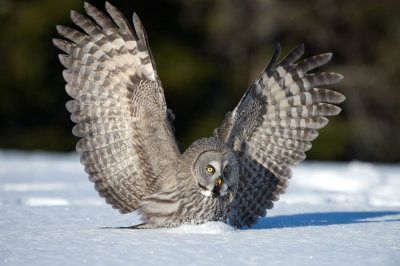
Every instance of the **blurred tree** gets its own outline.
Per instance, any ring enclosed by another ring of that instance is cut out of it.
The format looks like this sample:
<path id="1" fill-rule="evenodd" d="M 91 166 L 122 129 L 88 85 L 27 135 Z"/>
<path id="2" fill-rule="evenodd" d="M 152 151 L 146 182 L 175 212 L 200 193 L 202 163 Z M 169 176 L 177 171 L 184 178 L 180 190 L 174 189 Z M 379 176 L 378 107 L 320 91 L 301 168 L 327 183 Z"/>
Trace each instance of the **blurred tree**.
<path id="1" fill-rule="evenodd" d="M 174 125 L 184 148 L 197 138 L 211 135 L 213 129 L 221 123 L 225 113 L 234 107 L 245 90 L 264 68 L 271 56 L 276 44 L 280 41 L 284 54 L 302 42 L 306 43 L 306 56 L 329 51 L 334 52 L 333 62 L 321 70 L 343 73 L 346 79 L 335 88 L 347 95 L 347 101 L 342 105 L 344 112 L 323 129 L 313 148 L 308 154 L 308 158 L 343 160 L 353 159 L 395 162 L 400 161 L 400 109 L 397 105 L 400 99 L 398 88 L 400 64 L 399 57 L 400 31 L 399 2 L 388 0 L 375 1 L 317 0 L 308 1 L 248 0 L 202 0 L 126 1 L 111 1 L 130 19 L 134 10 L 138 13 L 146 27 L 159 74 L 164 85 L 168 105 L 176 114 Z M 63 89 L 62 68 L 58 61 L 56 48 L 52 47 L 51 38 L 56 37 L 55 24 L 70 25 L 69 10 L 74 9 L 82 12 L 84 2 L 76 0 L 61 1 L 39 0 L 32 1 L 0 0 L 0 87 L 1 91 L 0 108 L 0 148 L 62 150 L 73 150 L 77 139 L 70 133 L 73 125 L 65 108 L 65 102 L 69 99 Z M 103 10 L 104 1 L 89 1 Z"/>

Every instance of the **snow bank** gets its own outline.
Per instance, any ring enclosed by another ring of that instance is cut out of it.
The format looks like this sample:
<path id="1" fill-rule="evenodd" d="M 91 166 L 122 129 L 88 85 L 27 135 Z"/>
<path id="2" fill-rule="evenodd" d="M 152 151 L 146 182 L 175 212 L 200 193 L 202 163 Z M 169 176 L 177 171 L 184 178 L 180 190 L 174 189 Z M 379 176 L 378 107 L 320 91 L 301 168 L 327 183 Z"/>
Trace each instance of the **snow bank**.
<path id="1" fill-rule="evenodd" d="M 281 201 L 287 203 L 301 203 L 314 205 L 329 204 L 337 204 L 357 207 L 358 206 L 387 206 L 400 207 L 400 193 L 398 192 L 400 187 L 400 165 L 393 165 L 375 164 L 359 162 L 342 163 L 310 163 L 304 162 L 294 169 L 294 174 L 286 194 L 281 197 Z"/>

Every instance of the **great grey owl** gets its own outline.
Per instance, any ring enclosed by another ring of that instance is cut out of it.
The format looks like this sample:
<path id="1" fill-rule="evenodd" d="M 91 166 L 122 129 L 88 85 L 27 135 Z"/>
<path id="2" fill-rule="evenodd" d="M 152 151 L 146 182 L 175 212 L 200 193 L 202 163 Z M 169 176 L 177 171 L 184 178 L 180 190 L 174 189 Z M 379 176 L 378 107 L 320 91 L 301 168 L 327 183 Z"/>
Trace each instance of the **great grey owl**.
<path id="1" fill-rule="evenodd" d="M 133 29 L 117 8 L 107 2 L 105 6 L 110 18 L 89 3 L 84 4 L 86 12 L 92 19 L 74 11 L 70 12 L 72 20 L 83 32 L 64 26 L 57 26 L 58 33 L 66 39 L 54 39 L 54 44 L 67 54 L 59 54 L 60 61 L 66 68 L 63 75 L 67 83 L 66 90 L 73 99 L 66 104 L 72 120 L 78 124 L 73 129 L 73 134 L 82 138 L 77 144 L 77 151 L 81 153 L 81 161 L 100 195 L 123 214 L 138 210 L 144 222 L 130 228 L 152 228 L 177 226 L 183 223 L 202 223 L 208 221 L 229 221 L 234 227 L 250 226 L 258 222 L 259 216 L 266 216 L 266 209 L 270 209 L 284 191 L 292 174 L 290 168 L 305 158 L 305 152 L 311 148 L 310 142 L 318 136 L 316 129 L 324 127 L 328 121 L 324 116 L 338 115 L 340 108 L 334 105 L 342 102 L 345 98 L 342 94 L 328 89 L 320 89 L 315 86 L 331 84 L 341 80 L 342 76 L 335 73 L 306 73 L 311 70 L 325 64 L 332 58 L 330 53 L 317 55 L 296 63 L 305 51 L 301 44 L 277 64 L 280 53 L 279 44 L 267 67 L 249 87 L 233 111 L 228 112 L 221 126 L 214 130 L 214 136 L 196 141 L 182 153 L 174 135 L 172 124 L 173 114 L 167 107 L 162 86 L 159 79 L 143 26 L 137 15 L 133 15 Z"/>

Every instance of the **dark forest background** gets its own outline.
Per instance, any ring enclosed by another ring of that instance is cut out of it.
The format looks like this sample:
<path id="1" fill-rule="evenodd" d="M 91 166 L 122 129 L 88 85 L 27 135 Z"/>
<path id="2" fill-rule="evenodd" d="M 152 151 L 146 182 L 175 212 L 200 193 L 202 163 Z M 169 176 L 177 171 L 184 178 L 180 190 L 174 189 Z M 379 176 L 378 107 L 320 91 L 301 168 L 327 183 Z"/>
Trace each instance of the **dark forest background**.
<path id="1" fill-rule="evenodd" d="M 282 45 L 284 55 L 299 44 L 305 42 L 306 57 L 317 53 L 334 52 L 334 57 L 330 64 L 319 70 L 340 72 L 346 79 L 332 87 L 346 95 L 347 99 L 341 106 L 343 110 L 340 116 L 333 118 L 326 128 L 320 130 L 320 135 L 307 155 L 309 159 L 326 160 L 362 160 L 384 162 L 400 162 L 400 156 L 400 46 L 400 1 L 380 0 L 321 0 L 305 1 L 285 0 L 169 0 L 163 1 L 137 0 L 133 1 L 109 1 L 120 9 L 130 21 L 134 11 L 138 13 L 146 28 L 159 75 L 163 83 L 168 104 L 177 116 L 174 124 L 178 138 L 185 148 L 197 138 L 211 135 L 213 129 L 221 123 L 225 113 L 234 107 L 245 90 L 266 66 L 278 42 Z M 77 140 L 71 133 L 72 125 L 64 105 L 69 98 L 64 90 L 65 83 L 61 74 L 63 69 L 57 58 L 58 51 L 52 44 L 51 39 L 58 36 L 55 29 L 56 24 L 72 25 L 68 15 L 71 9 L 83 12 L 83 1 L 77 0 L 52 1 L 48 0 L 0 0 L 0 149 L 73 151 Z M 104 1 L 88 1 L 99 7 L 104 11 Z"/>

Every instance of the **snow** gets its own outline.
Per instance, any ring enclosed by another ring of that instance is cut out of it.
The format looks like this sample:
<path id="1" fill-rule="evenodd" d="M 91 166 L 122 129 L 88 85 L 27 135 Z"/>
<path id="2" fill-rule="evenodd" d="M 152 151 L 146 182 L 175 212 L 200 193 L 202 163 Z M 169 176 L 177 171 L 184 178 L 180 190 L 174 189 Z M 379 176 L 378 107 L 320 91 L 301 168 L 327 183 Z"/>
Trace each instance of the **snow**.
<path id="1" fill-rule="evenodd" d="M 75 153 L 65 154 L 39 152 L 29 153 L 14 151 L 0 151 L 0 264 L 11 265 L 217 265 L 400 265 L 400 164 L 388 165 L 359 162 L 341 163 L 304 162 L 294 169 L 294 176 L 287 191 L 263 219 L 255 227 L 238 230 L 218 221 L 200 225 L 185 225 L 171 229 L 143 230 L 107 229 L 102 227 L 128 226 L 140 222 L 136 213 L 123 215 L 106 204 L 97 194 L 79 162 L 79 155 Z"/>

